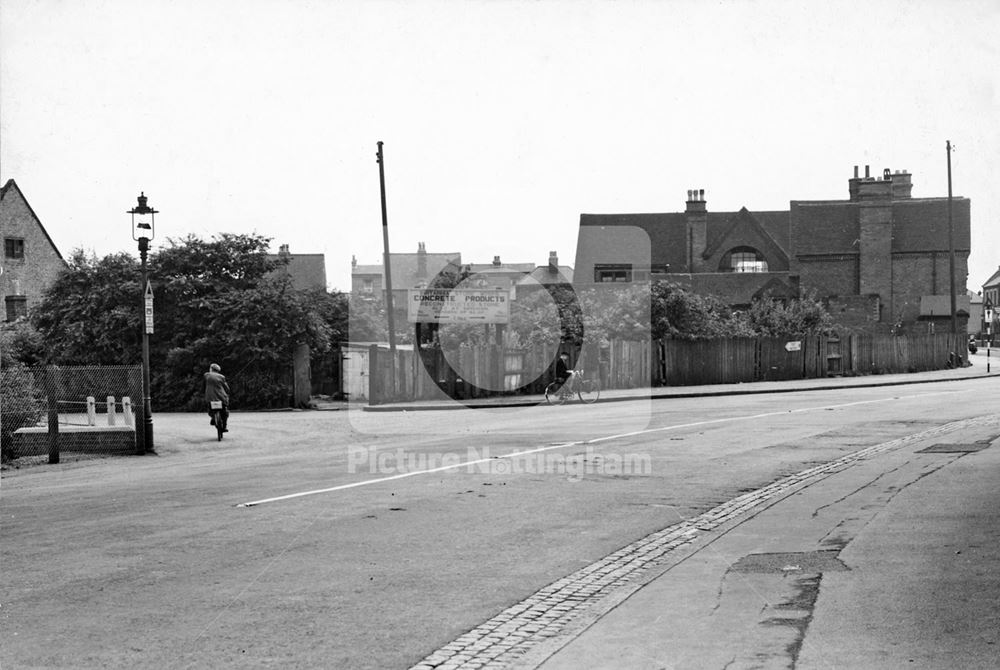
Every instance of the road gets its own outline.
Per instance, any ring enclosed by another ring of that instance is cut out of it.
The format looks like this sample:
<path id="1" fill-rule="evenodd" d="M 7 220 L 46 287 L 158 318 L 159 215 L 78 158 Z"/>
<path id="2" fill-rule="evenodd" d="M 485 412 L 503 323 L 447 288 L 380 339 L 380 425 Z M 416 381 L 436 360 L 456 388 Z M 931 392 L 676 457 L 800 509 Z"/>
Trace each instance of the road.
<path id="1" fill-rule="evenodd" d="M 340 412 L 234 413 L 226 441 L 217 444 L 205 415 L 156 415 L 157 455 L 5 470 L 0 501 L 3 577 L 0 591 L 1 667 L 201 668 L 260 667 L 404 668 L 547 585 L 637 540 L 786 476 L 857 451 L 951 422 L 980 416 L 998 400 L 993 379 L 941 384 L 514 409 L 390 413 Z"/>

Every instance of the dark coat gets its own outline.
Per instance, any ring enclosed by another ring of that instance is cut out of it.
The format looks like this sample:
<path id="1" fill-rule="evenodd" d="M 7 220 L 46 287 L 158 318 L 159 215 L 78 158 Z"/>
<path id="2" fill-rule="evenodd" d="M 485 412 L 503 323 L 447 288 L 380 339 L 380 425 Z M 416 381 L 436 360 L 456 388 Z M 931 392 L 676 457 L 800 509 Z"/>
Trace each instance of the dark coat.
<path id="1" fill-rule="evenodd" d="M 566 362 L 560 357 L 556 362 L 555 376 L 558 381 L 563 381 L 569 377 L 569 371 L 570 369 Z"/>
<path id="2" fill-rule="evenodd" d="M 229 388 L 225 376 L 217 372 L 207 372 L 204 374 L 205 384 L 205 398 L 206 402 L 221 400 L 224 404 L 229 405 Z"/>

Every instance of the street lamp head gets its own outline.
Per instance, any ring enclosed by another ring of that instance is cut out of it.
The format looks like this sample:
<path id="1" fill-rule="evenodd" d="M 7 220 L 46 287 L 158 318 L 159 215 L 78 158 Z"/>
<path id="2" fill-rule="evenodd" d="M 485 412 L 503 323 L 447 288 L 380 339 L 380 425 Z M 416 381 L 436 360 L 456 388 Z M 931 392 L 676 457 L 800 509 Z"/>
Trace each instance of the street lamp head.
<path id="1" fill-rule="evenodd" d="M 137 241 L 146 240 L 147 242 L 153 238 L 155 233 L 155 218 L 156 210 L 148 206 L 148 199 L 142 191 L 137 198 L 138 206 L 128 211 L 132 216 L 133 239 Z"/>

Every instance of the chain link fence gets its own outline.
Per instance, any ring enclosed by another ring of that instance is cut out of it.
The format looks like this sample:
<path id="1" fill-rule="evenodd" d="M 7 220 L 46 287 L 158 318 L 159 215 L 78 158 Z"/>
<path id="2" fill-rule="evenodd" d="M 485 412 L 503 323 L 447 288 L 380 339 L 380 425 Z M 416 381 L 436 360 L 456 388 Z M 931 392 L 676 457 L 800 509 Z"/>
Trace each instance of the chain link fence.
<path id="1" fill-rule="evenodd" d="M 0 435 L 3 462 L 20 459 L 46 457 L 50 463 L 58 462 L 61 454 L 110 456 L 140 453 L 141 442 L 137 442 L 136 425 L 142 430 L 142 366 L 68 366 L 28 367 L 16 365 L 0 370 Z"/>

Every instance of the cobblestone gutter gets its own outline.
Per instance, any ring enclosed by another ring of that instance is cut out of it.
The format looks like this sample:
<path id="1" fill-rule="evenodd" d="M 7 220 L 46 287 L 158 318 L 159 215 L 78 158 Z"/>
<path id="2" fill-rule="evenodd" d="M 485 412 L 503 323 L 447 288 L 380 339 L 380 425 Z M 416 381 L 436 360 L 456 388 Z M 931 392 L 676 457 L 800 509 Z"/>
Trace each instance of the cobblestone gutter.
<path id="1" fill-rule="evenodd" d="M 620 602 L 643 585 L 657 567 L 662 567 L 678 549 L 691 544 L 703 533 L 712 530 L 770 502 L 775 502 L 801 487 L 849 467 L 859 461 L 898 448 L 963 428 L 999 424 L 1000 416 L 987 416 L 950 423 L 870 447 L 780 479 L 760 489 L 741 495 L 699 515 L 646 536 L 601 559 L 545 587 L 429 655 L 414 666 L 410 670 L 465 670 L 505 668 L 516 662 L 532 649 L 562 632 L 586 616 L 593 619 L 594 610 L 607 611 L 607 601 Z"/>

